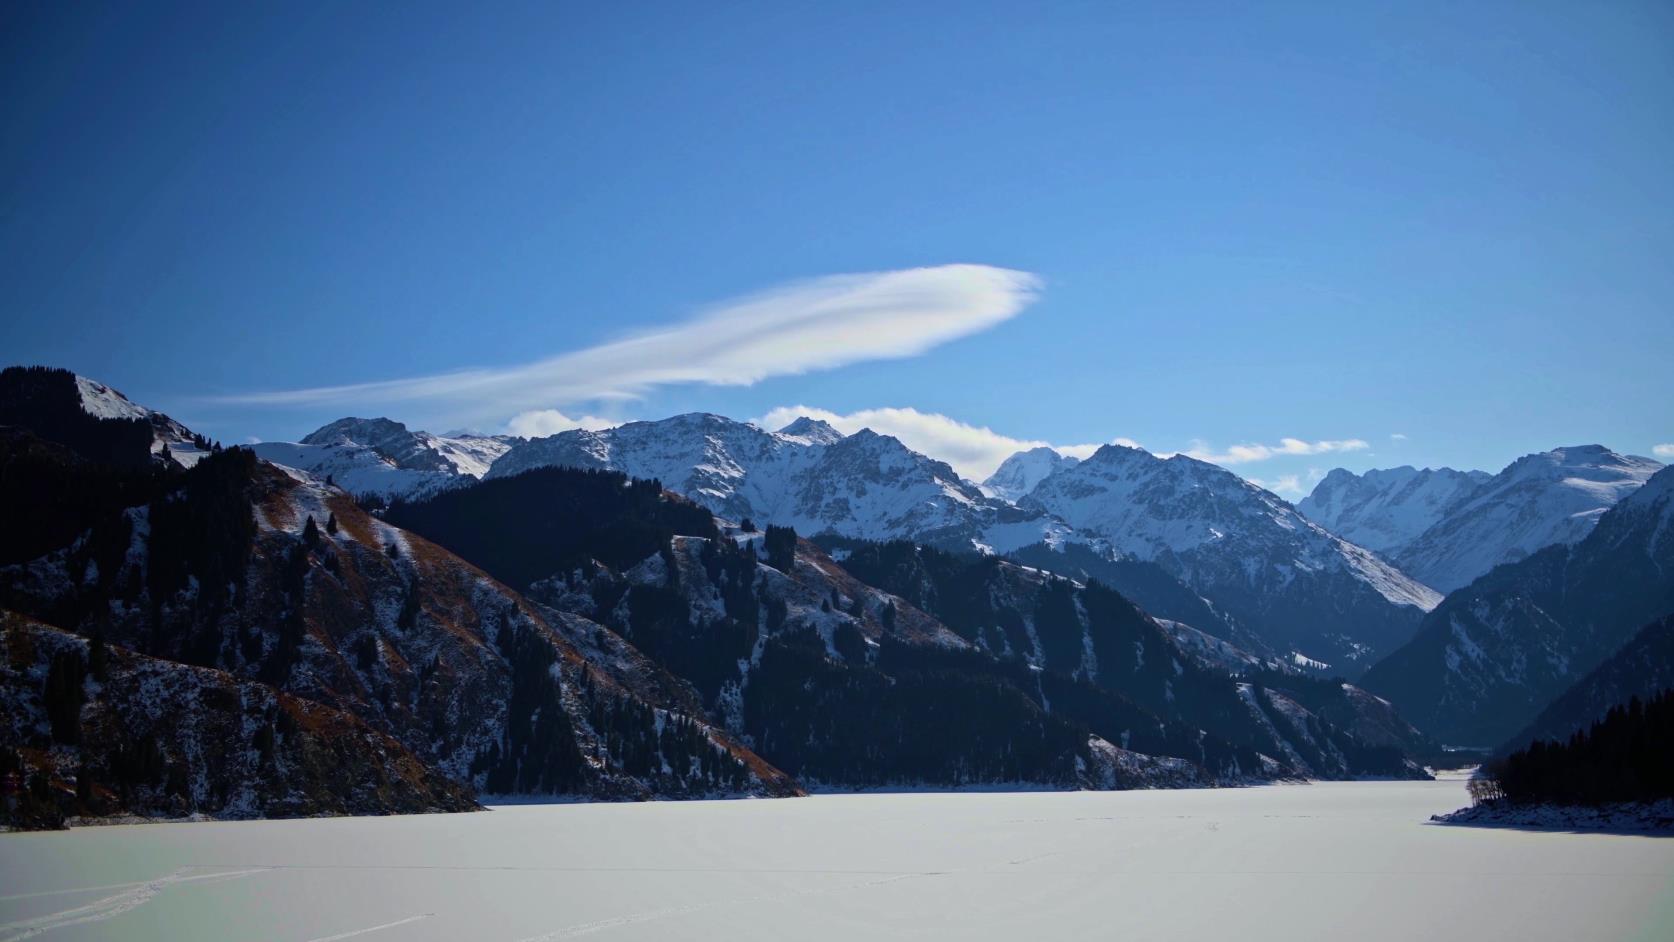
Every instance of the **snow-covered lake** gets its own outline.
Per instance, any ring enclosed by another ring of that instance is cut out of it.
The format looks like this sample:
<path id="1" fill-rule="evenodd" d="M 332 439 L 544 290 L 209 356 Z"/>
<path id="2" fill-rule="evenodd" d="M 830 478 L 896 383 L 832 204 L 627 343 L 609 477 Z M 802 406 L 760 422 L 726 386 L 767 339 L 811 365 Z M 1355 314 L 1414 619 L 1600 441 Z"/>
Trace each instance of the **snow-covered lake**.
<path id="1" fill-rule="evenodd" d="M 0 835 L 0 940 L 363 940 L 723 939 L 727 940 L 910 939 L 1378 939 L 1475 938 L 1564 939 L 1674 939 L 1674 838 L 1498 831 L 1430 825 L 1427 817 L 1467 803 L 1461 781 L 1428 783 L 1353 783 L 1195 791 L 821 796 L 799 800 L 504 807 L 478 814 L 85 828 L 66 833 Z"/>

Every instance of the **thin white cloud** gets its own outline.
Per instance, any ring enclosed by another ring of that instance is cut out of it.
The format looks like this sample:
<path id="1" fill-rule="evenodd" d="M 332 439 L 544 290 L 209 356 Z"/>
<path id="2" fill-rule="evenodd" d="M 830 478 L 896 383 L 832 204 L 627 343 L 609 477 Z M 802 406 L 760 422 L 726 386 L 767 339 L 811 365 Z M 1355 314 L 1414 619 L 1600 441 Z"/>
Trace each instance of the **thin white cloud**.
<path id="1" fill-rule="evenodd" d="M 510 434 L 529 438 L 543 437 L 578 428 L 593 429 L 606 429 L 618 424 L 609 420 L 589 415 L 572 418 L 555 409 L 529 410 L 514 416 L 507 424 L 506 429 Z"/>
<path id="2" fill-rule="evenodd" d="M 1041 281 L 1030 273 L 982 265 L 958 264 L 876 273 L 829 276 L 786 284 L 715 306 L 680 324 L 515 367 L 479 369 L 386 381 L 238 395 L 222 401 L 277 405 L 366 404 L 422 402 L 458 415 L 503 416 L 609 398 L 638 396 L 655 387 L 674 384 L 749 385 L 771 376 L 800 374 L 870 360 L 912 357 L 947 342 L 991 328 L 1019 313 L 1036 298 Z"/>
<path id="3" fill-rule="evenodd" d="M 1282 456 L 1301 456 L 1364 450 L 1370 445 L 1362 439 L 1307 441 L 1295 438 L 1283 438 L 1278 445 L 1248 444 L 1233 445 L 1224 451 L 1217 452 L 1204 442 L 1196 441 L 1183 453 L 1197 459 L 1221 465 L 1232 465 L 1263 461 Z"/>
<path id="4" fill-rule="evenodd" d="M 774 409 L 754 421 L 762 428 L 776 430 L 803 416 L 825 421 L 845 434 L 852 434 L 864 428 L 895 437 L 911 449 L 947 462 L 963 477 L 977 481 L 988 478 L 1006 458 L 1019 451 L 1045 446 L 1071 457 L 1086 458 L 1099 448 L 1099 444 L 1053 445 L 1045 441 L 1016 439 L 996 432 L 986 427 L 968 424 L 941 414 L 921 412 L 911 408 L 884 408 L 860 410 L 844 414 L 808 406 L 788 406 Z M 1114 443 L 1138 447 L 1137 443 L 1127 439 L 1115 439 Z"/>
<path id="5" fill-rule="evenodd" d="M 1390 433 L 1389 438 L 1393 441 L 1405 441 L 1409 438 L 1405 433 Z"/>
<path id="6" fill-rule="evenodd" d="M 1245 478 L 1250 482 L 1281 496 L 1300 496 L 1305 493 L 1298 474 L 1287 474 L 1268 480 L 1251 477 Z"/>
<path id="7" fill-rule="evenodd" d="M 1664 444 L 1657 444 L 1652 447 L 1652 452 L 1656 457 L 1666 459 L 1674 459 L 1674 443 L 1668 443 Z"/>

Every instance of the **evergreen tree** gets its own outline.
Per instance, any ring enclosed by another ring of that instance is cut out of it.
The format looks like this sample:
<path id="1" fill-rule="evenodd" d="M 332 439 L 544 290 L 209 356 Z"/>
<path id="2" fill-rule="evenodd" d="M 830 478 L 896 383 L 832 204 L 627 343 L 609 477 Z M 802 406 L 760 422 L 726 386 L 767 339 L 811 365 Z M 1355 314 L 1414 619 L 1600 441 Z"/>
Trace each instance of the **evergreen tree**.
<path id="1" fill-rule="evenodd" d="M 312 515 L 309 515 L 306 520 L 302 535 L 303 540 L 306 545 L 312 548 L 319 545 L 321 537 L 317 526 L 315 520 Z"/>
<path id="2" fill-rule="evenodd" d="M 338 532 L 338 522 L 333 511 L 328 516 L 328 520 L 326 526 L 326 532 L 334 537 Z"/>
<path id="3" fill-rule="evenodd" d="M 787 574 L 794 570 L 794 560 L 797 537 L 794 528 L 769 525 L 766 529 L 763 541 L 766 562 L 775 569 Z"/>

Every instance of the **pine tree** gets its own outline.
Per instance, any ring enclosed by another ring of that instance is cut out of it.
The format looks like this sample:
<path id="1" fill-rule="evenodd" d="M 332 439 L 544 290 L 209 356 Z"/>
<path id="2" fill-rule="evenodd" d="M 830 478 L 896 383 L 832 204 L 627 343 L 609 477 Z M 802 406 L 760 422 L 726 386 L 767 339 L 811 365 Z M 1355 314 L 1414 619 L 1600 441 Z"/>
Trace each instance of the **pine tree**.
<path id="1" fill-rule="evenodd" d="M 312 515 L 309 515 L 306 520 L 302 535 L 305 544 L 311 547 L 317 547 L 321 539 L 317 525 Z"/>
<path id="2" fill-rule="evenodd" d="M 328 520 L 326 526 L 326 532 L 334 537 L 338 532 L 338 522 L 333 511 L 328 516 Z"/>

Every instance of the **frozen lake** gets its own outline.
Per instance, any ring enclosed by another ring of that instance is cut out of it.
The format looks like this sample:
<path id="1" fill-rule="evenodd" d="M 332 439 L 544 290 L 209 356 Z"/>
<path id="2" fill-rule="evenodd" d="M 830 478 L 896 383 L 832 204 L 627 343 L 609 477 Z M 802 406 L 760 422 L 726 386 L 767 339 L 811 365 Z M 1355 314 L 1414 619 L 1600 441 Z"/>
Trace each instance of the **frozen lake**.
<path id="1" fill-rule="evenodd" d="M 1197 791 L 824 796 L 799 800 L 505 807 L 478 814 L 85 828 L 66 833 L 0 835 L 0 940 L 366 940 L 724 939 L 728 940 L 1157 938 L 1357 939 L 1488 938 L 1555 939 L 1674 938 L 1674 838 L 1481 830 L 1429 825 L 1427 817 L 1467 803 L 1461 781 L 1430 783 L 1350 783 Z"/>

